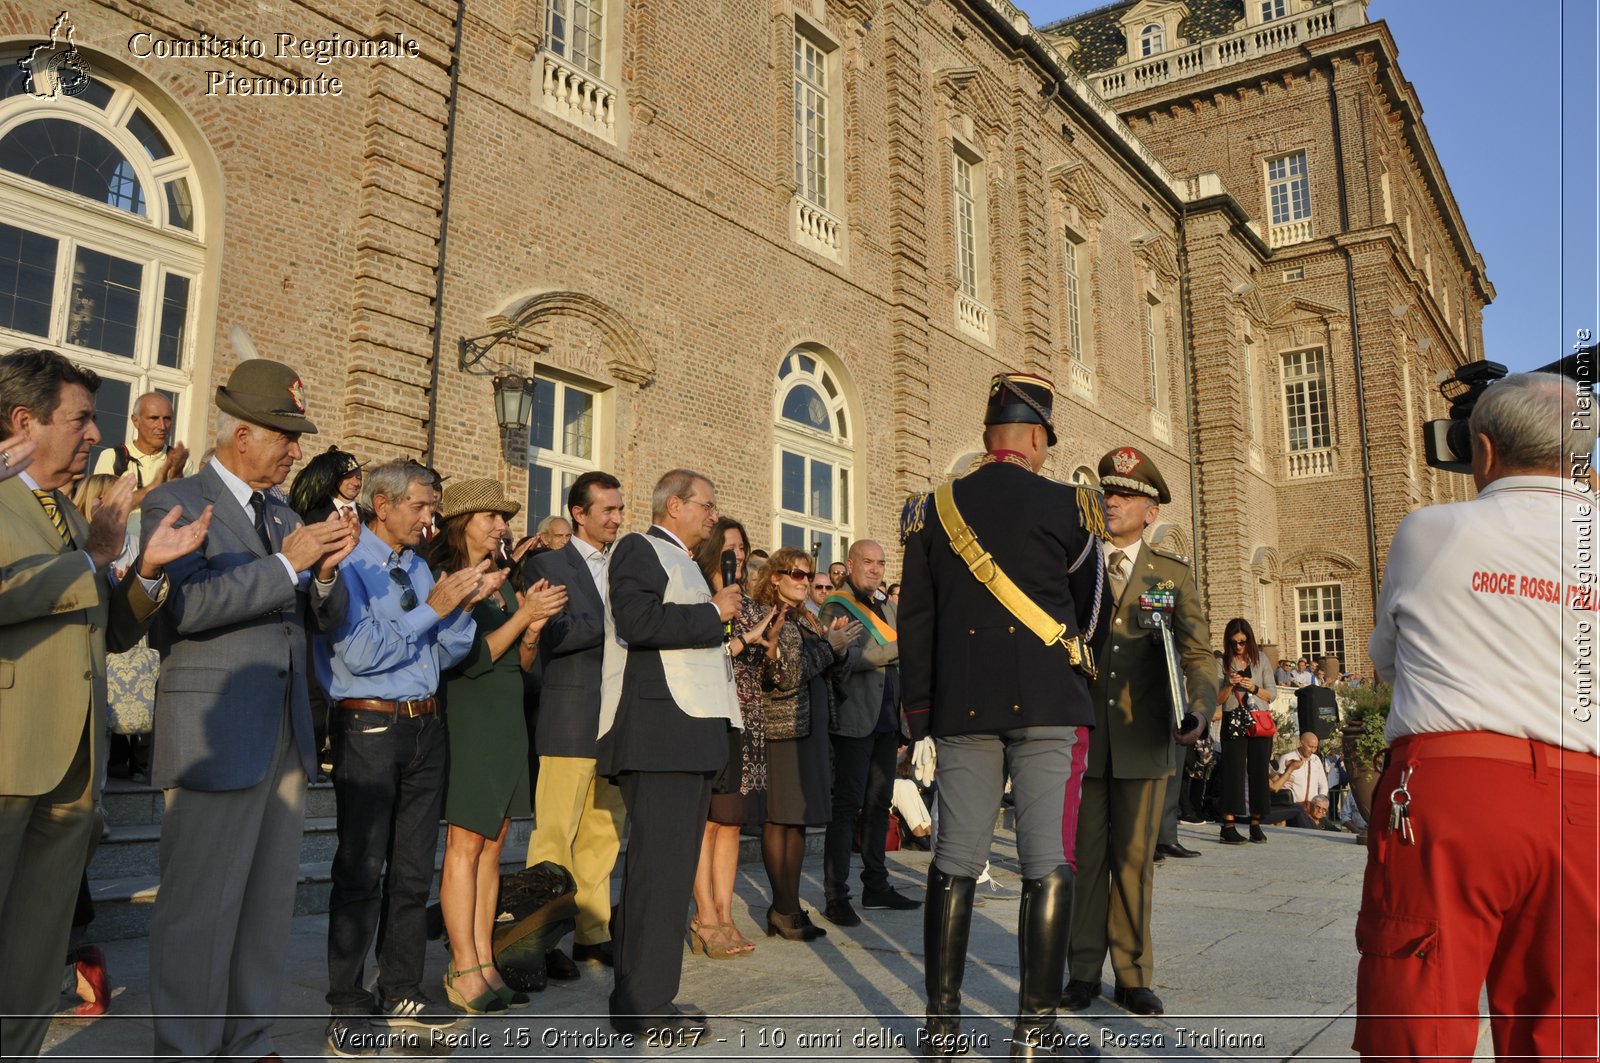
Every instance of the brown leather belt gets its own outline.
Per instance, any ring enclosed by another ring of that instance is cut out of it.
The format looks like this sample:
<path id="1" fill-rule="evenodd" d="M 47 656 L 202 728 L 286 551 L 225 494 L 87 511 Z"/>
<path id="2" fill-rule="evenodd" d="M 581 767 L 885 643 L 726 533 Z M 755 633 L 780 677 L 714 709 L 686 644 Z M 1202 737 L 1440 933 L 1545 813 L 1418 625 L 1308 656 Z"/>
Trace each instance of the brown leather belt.
<path id="1" fill-rule="evenodd" d="M 430 697 L 421 699 L 398 701 L 353 698 L 340 700 L 337 704 L 342 709 L 361 711 L 372 711 L 412 718 L 434 714 L 437 708 L 436 698 Z"/>

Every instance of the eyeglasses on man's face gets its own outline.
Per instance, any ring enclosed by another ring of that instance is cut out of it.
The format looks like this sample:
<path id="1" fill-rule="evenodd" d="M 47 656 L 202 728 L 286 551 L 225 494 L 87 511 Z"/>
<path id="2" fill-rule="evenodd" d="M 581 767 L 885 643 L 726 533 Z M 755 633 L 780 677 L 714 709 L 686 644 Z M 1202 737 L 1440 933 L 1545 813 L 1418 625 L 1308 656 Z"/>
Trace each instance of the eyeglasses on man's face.
<path id="1" fill-rule="evenodd" d="M 813 584 L 813 589 L 820 590 L 833 590 L 833 584 L 829 581 L 822 581 Z"/>
<path id="2" fill-rule="evenodd" d="M 688 504 L 693 504 L 703 507 L 708 515 L 714 519 L 718 517 L 719 513 L 718 507 L 714 504 L 693 498 L 686 498 L 681 500 Z"/>

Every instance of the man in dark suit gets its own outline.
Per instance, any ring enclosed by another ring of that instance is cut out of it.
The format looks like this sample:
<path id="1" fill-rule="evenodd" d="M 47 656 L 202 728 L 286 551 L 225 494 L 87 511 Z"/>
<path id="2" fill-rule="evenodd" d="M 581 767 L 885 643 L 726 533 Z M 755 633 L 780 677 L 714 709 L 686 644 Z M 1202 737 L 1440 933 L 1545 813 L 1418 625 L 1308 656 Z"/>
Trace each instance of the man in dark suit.
<path id="1" fill-rule="evenodd" d="M 0 435 L 8 438 L 0 454 L 0 532 L 0 1016 L 0 1051 L 7 1059 L 37 1055 L 58 1002 L 58 988 L 78 887 L 89 852 L 99 743 L 106 733 L 106 652 L 127 649 L 139 640 L 168 591 L 161 565 L 197 548 L 206 533 L 210 517 L 198 506 L 188 527 L 173 529 L 174 518 L 147 526 L 147 547 L 137 562 L 138 571 L 113 584 L 110 565 L 124 550 L 125 529 L 138 482 L 130 475 L 111 487 L 89 520 L 84 520 L 62 490 L 86 471 L 90 449 L 101 439 L 93 418 L 99 377 L 52 350 L 22 349 L 0 358 Z"/>
<path id="2" fill-rule="evenodd" d="M 565 546 L 530 557 L 527 570 L 530 582 L 544 579 L 568 589 L 568 606 L 548 622 L 539 641 L 544 670 L 536 737 L 539 765 L 534 800 L 536 825 L 528 847 L 527 866 L 550 860 L 571 870 L 577 885 L 577 915 L 572 959 L 556 948 L 545 957 L 548 975 L 561 981 L 578 977 L 574 959 L 612 964 L 610 880 L 619 850 L 624 807 L 617 785 L 597 773 L 595 755 L 600 704 L 608 553 L 620 530 L 624 509 L 620 481 L 606 472 L 594 471 L 580 475 L 569 490 L 568 509 L 576 532 Z"/>
<path id="3" fill-rule="evenodd" d="M 999 374 L 991 383 L 985 420 L 984 453 L 968 474 L 908 503 L 901 527 L 906 534 L 899 632 L 906 718 L 914 740 L 934 739 L 938 762 L 939 834 L 930 871 L 924 925 L 928 1008 L 923 1050 L 933 1059 L 948 1058 L 960 1051 L 960 994 L 975 887 L 989 853 L 1006 777 L 1011 775 L 1024 882 L 1019 917 L 1020 992 L 1012 1059 L 1095 1053 L 1085 1035 L 1067 1033 L 1057 1023 L 1072 893 L 1072 836 L 1088 728 L 1094 720 L 1086 678 L 1094 670 L 1089 645 L 1103 617 L 1098 537 L 1105 533 L 1099 494 L 1047 480 L 1037 475 L 1056 439 L 1052 424 L 1053 386 L 1030 374 Z"/>
<path id="4" fill-rule="evenodd" d="M 827 598 L 819 613 L 825 625 L 842 616 L 861 622 L 861 630 L 837 668 L 838 705 L 829 726 L 834 769 L 832 818 L 827 827 L 824 858 L 825 916 L 839 926 L 856 926 L 861 921 L 850 902 L 849 873 L 853 831 L 858 815 L 861 819 L 862 904 L 865 909 L 912 910 L 921 903 L 894 890 L 888 880 L 885 859 L 886 834 L 900 735 L 900 679 L 895 604 L 875 597 L 886 566 L 884 552 L 878 542 L 862 538 L 849 547 L 846 582 Z"/>
<path id="5" fill-rule="evenodd" d="M 1143 531 L 1158 518 L 1160 505 L 1171 501 L 1168 488 L 1152 460 L 1133 447 L 1109 451 L 1099 463 L 1099 478 L 1107 500 L 1106 595 L 1112 618 L 1106 641 L 1098 648 L 1100 672 L 1092 687 L 1095 722 L 1084 779 L 1077 834 L 1078 887 L 1073 898 L 1069 981 L 1061 1003 L 1070 1010 L 1084 1010 L 1101 991 L 1101 970 L 1109 950 L 1116 981 L 1114 1002 L 1137 1015 L 1163 1014 L 1163 1003 L 1151 988 L 1155 960 L 1151 932 L 1154 856 L 1170 777 L 1182 766 L 1181 750 L 1199 739 L 1217 702 L 1217 677 L 1209 642 L 1209 627 L 1187 558 L 1143 542 Z M 1151 624 L 1152 608 L 1161 608 L 1168 618 L 1180 656 L 1191 722 L 1181 733 L 1176 726 L 1163 637 Z"/>
<path id="6" fill-rule="evenodd" d="M 271 492 L 301 455 L 298 438 L 317 429 L 306 417 L 302 383 L 293 368 L 264 358 L 242 362 L 215 395 L 219 411 L 215 455 L 197 474 L 157 486 L 142 506 L 146 534 L 174 509 L 196 514 L 210 506 L 215 518 L 203 551 L 170 567 L 171 596 L 151 635 L 163 661 L 157 691 L 153 783 L 166 791 L 160 845 L 161 884 L 151 925 L 149 966 L 156 1060 L 269 1057 L 297 885 L 305 790 L 318 765 L 309 701 L 306 624 L 313 613 L 324 621 L 343 612 L 345 595 L 337 566 L 356 543 L 357 525 L 340 518 L 309 525 Z"/>
<path id="7" fill-rule="evenodd" d="M 700 473 L 678 468 L 662 476 L 652 494 L 652 528 L 619 539 L 610 557 L 597 771 L 617 780 L 631 824 L 617 924 L 615 984 L 610 1000 L 611 1025 L 620 1032 L 705 1030 L 704 1017 L 680 1012 L 673 1003 L 680 983 L 683 932 L 715 775 L 728 757 L 728 726 L 738 726 L 741 718 L 724 642 L 724 622 L 735 616 L 742 591 L 733 584 L 712 595 L 690 552 L 712 531 L 718 514 L 713 483 Z"/>

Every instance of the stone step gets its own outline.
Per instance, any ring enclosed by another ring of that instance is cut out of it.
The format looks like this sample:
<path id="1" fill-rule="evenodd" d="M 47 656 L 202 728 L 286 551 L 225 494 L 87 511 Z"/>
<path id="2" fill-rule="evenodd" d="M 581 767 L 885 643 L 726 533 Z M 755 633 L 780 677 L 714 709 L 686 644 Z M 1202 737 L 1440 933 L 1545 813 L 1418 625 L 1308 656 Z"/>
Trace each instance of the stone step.
<path id="1" fill-rule="evenodd" d="M 160 880 L 153 870 L 143 874 L 105 874 L 101 870 L 99 851 L 91 865 L 90 890 L 95 906 L 95 919 L 90 931 L 93 941 L 107 941 L 146 936 Z M 331 847 L 325 860 L 307 861 L 300 864 L 295 906 L 296 916 L 326 913 L 331 882 Z M 514 818 L 502 854 L 502 871 L 513 871 L 524 867 L 532 818 Z M 307 846 L 336 845 L 336 835 L 327 816 L 307 820 L 307 839 L 303 844 L 303 854 Z M 757 864 L 761 861 L 759 836 L 742 836 L 739 859 L 740 864 Z M 805 846 L 807 857 L 821 858 L 824 835 L 822 828 L 808 828 Z M 435 874 L 431 888 L 436 892 L 444 848 L 444 827 L 443 823 L 435 855 Z M 154 847 L 154 835 L 139 842 Z M 100 848 L 103 853 L 111 842 L 102 842 Z M 624 836 L 622 849 L 625 855 L 628 840 Z M 622 862 L 619 855 L 617 867 L 619 876 Z M 118 829 L 113 827 L 113 843 Z"/>
<path id="2" fill-rule="evenodd" d="M 163 791 L 129 780 L 112 778 L 107 780 L 100 807 L 105 810 L 107 823 L 113 826 L 155 825 L 160 822 L 164 806 Z M 306 797 L 306 814 L 308 818 L 330 818 L 336 815 L 336 801 L 332 782 L 325 780 L 309 784 Z"/>

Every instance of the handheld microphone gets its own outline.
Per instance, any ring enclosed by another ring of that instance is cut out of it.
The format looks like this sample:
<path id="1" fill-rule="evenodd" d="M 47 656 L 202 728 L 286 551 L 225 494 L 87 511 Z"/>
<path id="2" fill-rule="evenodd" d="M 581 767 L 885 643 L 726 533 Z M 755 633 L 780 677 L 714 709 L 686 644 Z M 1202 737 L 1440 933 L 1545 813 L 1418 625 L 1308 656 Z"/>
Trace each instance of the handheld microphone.
<path id="1" fill-rule="evenodd" d="M 723 587 L 735 585 L 737 581 L 738 562 L 733 549 L 727 549 L 721 553 L 721 571 Z M 733 633 L 732 619 L 730 618 L 724 622 L 725 641 L 731 640 Z"/>

